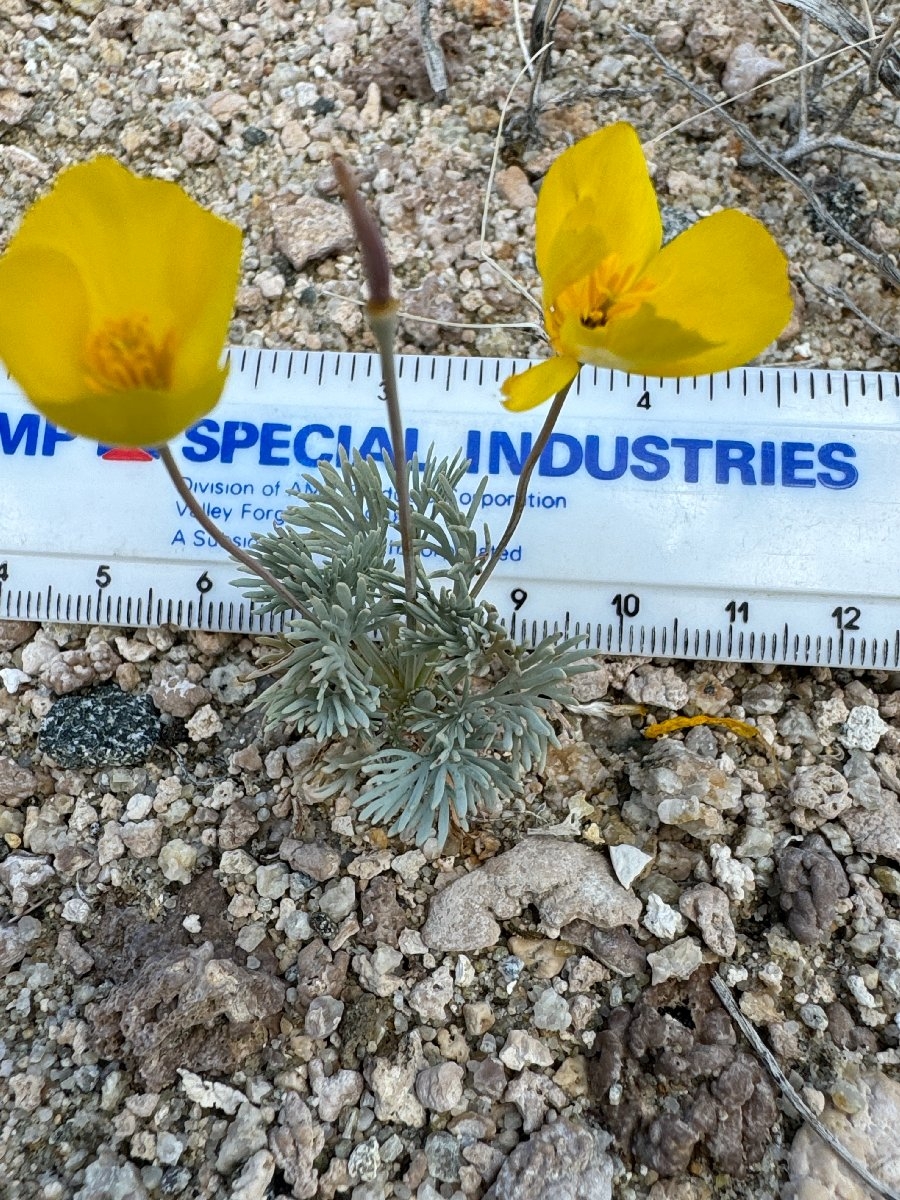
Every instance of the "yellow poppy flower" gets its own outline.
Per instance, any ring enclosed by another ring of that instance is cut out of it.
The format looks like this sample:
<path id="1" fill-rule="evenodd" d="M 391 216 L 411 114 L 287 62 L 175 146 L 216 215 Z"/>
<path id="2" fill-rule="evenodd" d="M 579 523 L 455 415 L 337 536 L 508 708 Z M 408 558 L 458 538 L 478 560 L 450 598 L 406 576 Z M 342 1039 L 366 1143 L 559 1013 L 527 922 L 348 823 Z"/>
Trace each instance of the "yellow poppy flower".
<path id="1" fill-rule="evenodd" d="M 55 425 L 111 445 L 150 446 L 163 443 L 209 412 L 221 395 L 228 369 L 219 365 L 238 281 L 241 235 L 239 228 L 202 208 L 174 183 L 138 177 L 109 157 L 99 157 L 61 172 L 51 192 L 32 206 L 0 261 L 0 357 L 31 402 Z"/>
<path id="2" fill-rule="evenodd" d="M 584 363 L 650 376 L 684 376 L 717 372 L 745 363 L 764 349 L 785 328 L 792 310 L 786 258 L 761 223 L 735 210 L 725 210 L 702 219 L 663 247 L 660 211 L 637 134 L 629 124 L 620 123 L 599 130 L 562 153 L 551 166 L 540 189 L 536 213 L 536 262 L 542 279 L 545 326 L 556 356 L 504 381 L 505 407 L 518 412 L 543 403 L 573 380 Z"/>

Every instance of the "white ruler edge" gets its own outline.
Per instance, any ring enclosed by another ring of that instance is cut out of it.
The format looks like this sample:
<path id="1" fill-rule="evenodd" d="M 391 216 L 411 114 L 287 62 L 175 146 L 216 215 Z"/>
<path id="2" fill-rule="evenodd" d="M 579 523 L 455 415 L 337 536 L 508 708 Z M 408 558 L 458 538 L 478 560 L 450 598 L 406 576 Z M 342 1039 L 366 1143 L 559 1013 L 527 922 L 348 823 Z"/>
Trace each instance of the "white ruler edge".
<path id="1" fill-rule="evenodd" d="M 584 368 L 563 411 L 552 444 L 530 486 L 530 502 L 510 550 L 485 592 L 523 641 L 557 629 L 585 635 L 602 653 L 900 669 L 900 374 L 752 368 L 697 379 L 655 380 Z M 256 631 L 267 628 L 232 585 L 237 568 L 185 513 L 159 462 L 109 461 L 95 443 L 63 436 L 30 408 L 11 382 L 0 380 L 0 618 L 132 626 L 168 623 L 194 628 Z M 387 444 L 378 359 L 367 354 L 236 349 L 226 393 L 217 409 L 174 444 L 175 456 L 196 494 L 227 533 L 246 543 L 277 520 L 287 491 L 341 445 L 379 453 Z M 546 411 L 509 415 L 499 404 L 499 381 L 526 364 L 510 360 L 408 356 L 399 359 L 401 396 L 411 445 L 470 455 L 472 488 L 488 474 L 484 514 L 497 538 L 505 525 L 518 470 Z"/>

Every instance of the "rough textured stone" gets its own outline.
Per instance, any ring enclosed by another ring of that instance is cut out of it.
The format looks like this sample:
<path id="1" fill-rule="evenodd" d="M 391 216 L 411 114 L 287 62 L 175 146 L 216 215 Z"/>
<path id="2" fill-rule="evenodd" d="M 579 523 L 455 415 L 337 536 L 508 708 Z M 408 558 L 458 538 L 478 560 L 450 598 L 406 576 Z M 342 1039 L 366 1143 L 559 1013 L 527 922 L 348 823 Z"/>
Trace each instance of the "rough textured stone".
<path id="1" fill-rule="evenodd" d="M 38 894 L 50 880 L 54 878 L 56 873 L 47 858 L 24 853 L 10 854 L 0 865 L 0 879 L 11 894 L 13 915 L 19 915 L 30 906 L 32 893 Z"/>
<path id="2" fill-rule="evenodd" d="M 126 693 L 115 687 L 104 687 L 85 695 L 63 697 L 53 707 L 44 722 L 39 735 L 39 748 L 62 767 L 94 769 L 105 766 L 131 766 L 145 763 L 158 739 L 160 732 L 160 720 L 149 697 Z"/>
<path id="3" fill-rule="evenodd" d="M 415 1084 L 416 1094 L 419 1100 L 425 1108 L 438 1113 L 447 1113 L 462 1100 L 464 1070 L 459 1064 L 452 1062 L 442 1062 L 426 1068 L 417 1075 Z"/>
<path id="4" fill-rule="evenodd" d="M 679 907 L 682 914 L 697 925 L 706 944 L 713 952 L 721 957 L 730 957 L 736 949 L 736 933 L 731 917 L 728 897 L 721 889 L 708 884 L 699 884 L 683 893 L 679 900 Z"/>
<path id="5" fill-rule="evenodd" d="M 8 807 L 17 807 L 25 800 L 33 796 L 37 782 L 36 777 L 29 769 L 20 765 L 13 759 L 5 755 L 0 757 L 0 801 Z"/>
<path id="6" fill-rule="evenodd" d="M 272 206 L 271 216 L 276 248 L 286 256 L 295 270 L 301 270 L 306 266 L 348 251 L 354 246 L 354 239 L 348 219 L 342 206 L 311 196 L 303 196 L 288 200 L 280 200 Z"/>
<path id="7" fill-rule="evenodd" d="M 900 1124 L 900 1083 L 881 1073 L 872 1072 L 862 1076 L 858 1082 L 860 1106 L 851 1115 L 829 1103 L 821 1115 L 822 1121 L 845 1147 L 885 1185 L 896 1189 L 900 1188 L 900 1146 L 896 1132 Z M 804 1124 L 794 1137 L 788 1164 L 789 1182 L 785 1191 L 785 1200 L 870 1200 L 872 1192 L 838 1157 L 825 1148 L 817 1134 Z"/>
<path id="8" fill-rule="evenodd" d="M 764 55 L 756 46 L 749 42 L 741 42 L 734 48 L 729 57 L 722 78 L 722 87 L 729 97 L 741 96 L 766 80 L 784 70 L 784 65 L 778 60 Z"/>
<path id="9" fill-rule="evenodd" d="M 540 913 L 542 932 L 557 937 L 562 926 L 580 919 L 605 930 L 636 922 L 640 914 L 640 901 L 615 881 L 603 857 L 585 845 L 536 836 L 524 839 L 519 845 L 451 884 L 434 898 L 421 936 L 431 949 L 465 951 L 481 949 L 496 944 L 502 932 L 499 922 L 517 916 L 528 904 L 534 904 Z"/>
<path id="10" fill-rule="evenodd" d="M 304 843 L 291 838 L 283 840 L 279 848 L 279 856 L 287 862 L 293 871 L 302 872 L 317 882 L 322 883 L 336 876 L 341 866 L 340 853 L 335 849 L 320 842 Z"/>
<path id="11" fill-rule="evenodd" d="M 141 1076 L 149 1086 L 160 1089 L 173 1083 L 179 1067 L 189 1066 L 201 1072 L 235 1070 L 238 1064 L 262 1046 L 266 1039 L 265 1021 L 280 1011 L 284 1000 L 284 985 L 278 980 L 260 972 L 252 973 L 229 959 L 217 958 L 211 942 L 192 948 L 165 952 L 157 958 L 151 954 L 143 966 L 87 1010 L 103 1052 L 114 1058 L 126 1051 L 136 1059 Z"/>
<path id="12" fill-rule="evenodd" d="M 741 784 L 737 776 L 728 774 L 714 761 L 692 752 L 679 742 L 663 741 L 648 752 L 641 761 L 630 768 L 629 777 L 634 790 L 633 798 L 623 806 L 623 815 L 628 819 L 633 815 L 639 827 L 645 824 L 647 810 L 665 824 L 674 825 L 699 838 L 715 836 L 725 829 L 725 813 L 740 811 L 741 804 Z"/>
<path id="13" fill-rule="evenodd" d="M 754 1057 L 737 1048 L 735 1029 L 708 983 L 709 968 L 702 968 L 684 982 L 674 980 L 646 990 L 631 1009 L 624 1005 L 613 1012 L 595 1042 L 596 1055 L 588 1064 L 589 1081 L 606 1124 L 616 1138 L 617 1147 L 628 1149 L 637 1164 L 670 1179 L 701 1169 L 698 1159 L 705 1155 L 715 1170 L 738 1176 L 759 1161 L 770 1145 L 777 1114 L 774 1090 Z"/>
<path id="14" fill-rule="evenodd" d="M 269 1134 L 269 1147 L 277 1166 L 283 1173 L 292 1190 L 291 1194 L 297 1200 L 312 1200 L 318 1193 L 318 1172 L 313 1163 L 324 1146 L 324 1129 L 314 1122 L 311 1111 L 299 1094 L 289 1091 L 283 1099 L 279 1112 L 277 1125 Z"/>
<path id="15" fill-rule="evenodd" d="M 11 970 L 28 952 L 31 945 L 40 937 L 42 930 L 41 922 L 32 916 L 27 915 L 21 917 L 18 921 L 10 925 L 0 924 L 0 976 Z"/>
<path id="16" fill-rule="evenodd" d="M 357 1104 L 363 1092 L 363 1077 L 358 1071 L 342 1069 L 327 1077 L 315 1078 L 313 1082 L 313 1093 L 318 1101 L 318 1115 L 321 1120 L 329 1122 L 336 1122 L 344 1109 Z"/>
<path id="17" fill-rule="evenodd" d="M 414 1093 L 414 1083 L 417 1075 L 426 1065 L 422 1052 L 421 1038 L 416 1031 L 404 1037 L 397 1055 L 393 1060 L 378 1058 L 371 1059 L 365 1070 L 366 1079 L 375 1097 L 375 1111 L 377 1119 L 387 1122 L 395 1122 L 418 1129 L 425 1124 L 426 1116 L 424 1108 Z"/>
<path id="18" fill-rule="evenodd" d="M 791 780 L 788 791 L 789 799 L 795 805 L 790 818 L 798 828 L 808 831 L 819 828 L 824 822 L 832 820 L 851 805 L 852 801 L 846 778 L 829 765 L 821 762 L 811 766 L 797 768 Z"/>
<path id="19" fill-rule="evenodd" d="M 849 882 L 841 864 L 821 835 L 815 834 L 807 837 L 801 845 L 787 844 L 778 859 L 778 876 L 781 887 L 780 901 L 788 926 L 799 942 L 809 945 L 824 941 L 842 921 L 835 907 L 838 900 L 849 895 Z"/>
<path id="20" fill-rule="evenodd" d="M 609 1142 L 608 1136 L 598 1129 L 562 1118 L 541 1129 L 516 1147 L 502 1167 L 496 1180 L 484 1196 L 487 1200 L 612 1200 L 613 1161 L 605 1152 Z"/>

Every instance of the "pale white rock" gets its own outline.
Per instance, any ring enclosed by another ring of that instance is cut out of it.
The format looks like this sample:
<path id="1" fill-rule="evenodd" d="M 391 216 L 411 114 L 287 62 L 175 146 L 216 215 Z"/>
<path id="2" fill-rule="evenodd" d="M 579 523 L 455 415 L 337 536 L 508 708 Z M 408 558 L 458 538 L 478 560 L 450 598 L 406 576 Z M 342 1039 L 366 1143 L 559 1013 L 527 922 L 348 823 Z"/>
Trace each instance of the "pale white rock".
<path id="1" fill-rule="evenodd" d="M 320 910 L 332 920 L 338 923 L 353 911 L 356 905 L 356 891 L 353 879 L 347 875 L 329 885 L 324 891 L 319 902 Z"/>
<path id="2" fill-rule="evenodd" d="M 182 839 L 176 838 L 166 844 L 160 851 L 158 858 L 158 865 L 165 878 L 173 882 L 185 884 L 190 883 L 193 870 L 197 863 L 198 853 L 196 848 Z"/>
<path id="3" fill-rule="evenodd" d="M 475 981 L 476 975 L 475 969 L 470 959 L 465 954 L 459 954 L 454 971 L 454 980 L 457 986 L 461 988 L 469 987 Z"/>
<path id="4" fill-rule="evenodd" d="M 536 1028 L 549 1031 L 562 1032 L 572 1024 L 572 1017 L 566 999 L 552 988 L 546 988 L 535 1003 L 533 1018 Z"/>
<path id="5" fill-rule="evenodd" d="M 866 751 L 873 751 L 889 726 L 879 715 L 877 709 L 867 705 L 859 705 L 851 709 L 842 730 L 840 739 L 848 749 L 858 749 Z"/>
<path id="6" fill-rule="evenodd" d="M 187 722 L 186 727 L 191 740 L 199 742 L 207 739 L 221 732 L 223 725 L 218 713 L 210 705 L 206 704 L 199 708 Z"/>
<path id="7" fill-rule="evenodd" d="M 646 908 L 641 922 L 649 932 L 662 941 L 671 941 L 683 933 L 686 927 L 686 922 L 678 911 L 663 901 L 661 897 L 655 892 L 649 892 L 646 901 Z"/>
<path id="8" fill-rule="evenodd" d="M 219 1148 L 216 1160 L 216 1170 L 222 1174 L 229 1174 L 239 1165 L 245 1162 L 254 1154 L 266 1147 L 267 1139 L 267 1130 L 262 1110 L 244 1099 L 231 1123 Z"/>
<path id="9" fill-rule="evenodd" d="M 884 1074 L 872 1071 L 858 1079 L 859 1104 L 853 1113 L 843 1112 L 831 1102 L 827 1102 L 820 1118 L 828 1129 L 884 1184 L 896 1190 L 900 1187 L 900 1140 L 896 1137 L 900 1123 L 900 1083 Z M 821 1139 L 808 1125 L 802 1125 L 794 1138 L 788 1162 L 789 1182 L 784 1191 L 784 1200 L 870 1200 L 874 1193 L 837 1156 L 824 1149 Z"/>
<path id="10" fill-rule="evenodd" d="M 452 1000 L 454 985 L 449 966 L 444 963 L 439 969 L 413 987 L 409 996 L 410 1007 L 415 1011 L 422 1021 L 428 1024 L 441 1025 L 447 1021 L 446 1005 Z"/>
<path id="11" fill-rule="evenodd" d="M 255 874 L 256 888 L 259 895 L 270 899 L 280 899 L 288 889 L 291 881 L 287 867 L 280 862 L 263 864 L 257 867 Z"/>
<path id="12" fill-rule="evenodd" d="M 383 1122 L 395 1122 L 414 1128 L 421 1128 L 426 1122 L 426 1111 L 415 1094 L 414 1082 L 419 1072 L 427 1065 L 423 1055 L 421 1038 L 418 1032 L 414 1031 L 404 1038 L 395 1059 L 374 1058 L 365 1069 L 365 1076 L 374 1096 L 376 1118 Z"/>
<path id="13" fill-rule="evenodd" d="M 15 668 L 7 667 L 0 670 L 0 679 L 5 690 L 12 695 L 16 694 L 23 685 L 32 682 L 31 676 L 26 672 Z"/>
<path id="14" fill-rule="evenodd" d="M 433 1112 L 444 1113 L 451 1111 L 462 1100 L 465 1071 L 458 1063 L 445 1061 L 424 1069 L 417 1075 L 415 1083 L 416 1094 L 423 1107 Z"/>
<path id="15" fill-rule="evenodd" d="M 245 851 L 240 849 L 223 852 L 219 861 L 219 870 L 223 875 L 232 876 L 255 877 L 255 873 L 258 863 Z"/>
<path id="16" fill-rule="evenodd" d="M 371 955 L 362 954 L 354 963 L 360 983 L 368 991 L 375 995 L 385 997 L 390 996 L 403 987 L 402 979 L 393 973 L 402 963 L 403 957 L 399 951 L 385 945 L 379 945 Z"/>
<path id="17" fill-rule="evenodd" d="M 61 915 L 63 920 L 76 924 L 81 924 L 87 921 L 90 915 L 90 907 L 89 903 L 80 897 L 75 896 L 66 901 L 62 908 Z"/>
<path id="18" fill-rule="evenodd" d="M 511 1070 L 519 1071 L 530 1065 L 545 1067 L 552 1065 L 554 1057 L 550 1049 L 540 1040 L 520 1029 L 514 1029 L 509 1032 L 506 1042 L 498 1054 L 501 1062 Z"/>
<path id="19" fill-rule="evenodd" d="M 623 843 L 609 847 L 609 856 L 616 876 L 623 887 L 630 888 L 634 881 L 639 878 L 649 864 L 653 861 L 653 857 L 635 846 Z"/>
<path id="20" fill-rule="evenodd" d="M 614 879 L 603 855 L 585 845 L 544 837 L 530 837 L 472 872 L 460 878 L 434 896 L 421 937 L 432 950 L 473 951 L 496 944 L 503 930 L 500 923 L 518 915 L 530 903 L 539 910 L 541 933 L 557 938 L 563 926 L 580 919 L 601 929 L 613 929 L 623 925 L 635 925 L 640 915 L 641 902 Z"/>
<path id="21" fill-rule="evenodd" d="M 153 797 L 142 793 L 136 793 L 129 798 L 125 808 L 124 819 L 130 821 L 141 821 L 148 817 L 153 809 Z"/>
<path id="22" fill-rule="evenodd" d="M 703 958 L 701 945 L 694 938 L 685 937 L 665 947 L 659 951 L 648 954 L 647 960 L 652 970 L 652 985 L 656 986 L 670 979 L 687 979 L 702 964 Z"/>
<path id="23" fill-rule="evenodd" d="M 21 915 L 29 906 L 32 893 L 37 893 L 45 883 L 54 878 L 56 873 L 48 858 L 24 853 L 10 854 L 0 865 L 0 878 L 11 894 L 13 915 Z"/>
<path id="24" fill-rule="evenodd" d="M 331 1123 L 337 1121 L 342 1111 L 357 1104 L 362 1094 L 364 1083 L 362 1075 L 355 1070 L 339 1069 L 333 1076 L 317 1078 L 313 1084 L 313 1093 L 318 1101 L 318 1115 L 320 1119 Z"/>
<path id="25" fill-rule="evenodd" d="M 748 865 L 733 858 L 729 847 L 718 843 L 713 843 L 710 848 L 713 874 L 720 885 L 730 899 L 739 902 L 743 901 L 747 892 L 754 890 L 755 884 L 752 868 Z"/>
<path id="26" fill-rule="evenodd" d="M 730 957 L 736 949 L 736 933 L 731 917 L 728 897 L 721 889 L 709 884 L 702 883 L 682 893 L 679 899 L 679 907 L 682 914 L 697 925 L 706 944 L 715 954 L 725 958 Z"/>
<path id="27" fill-rule="evenodd" d="M 798 767 L 791 779 L 788 791 L 790 800 L 795 806 L 791 814 L 792 823 L 807 832 L 817 829 L 827 821 L 832 820 L 849 807 L 853 801 L 847 779 L 827 763 L 819 762 L 814 765 Z"/>
<path id="28" fill-rule="evenodd" d="M 391 862 L 391 869 L 399 875 L 405 886 L 412 887 L 417 883 L 427 860 L 421 850 L 414 849 L 393 858 Z"/>
<path id="29" fill-rule="evenodd" d="M 229 1200 L 264 1200 L 269 1192 L 269 1187 L 275 1171 L 274 1157 L 268 1149 L 261 1149 L 249 1159 L 240 1173 L 230 1184 Z"/>
<path id="30" fill-rule="evenodd" d="M 729 97 L 741 96 L 785 69 L 783 64 L 778 60 L 767 56 L 750 42 L 740 42 L 731 52 L 722 76 L 722 87 Z"/>
<path id="31" fill-rule="evenodd" d="M 178 1068 L 183 1090 L 189 1099 L 203 1108 L 216 1108 L 233 1117 L 246 1098 L 242 1092 L 221 1082 L 205 1080 L 193 1072 L 184 1068 Z"/>

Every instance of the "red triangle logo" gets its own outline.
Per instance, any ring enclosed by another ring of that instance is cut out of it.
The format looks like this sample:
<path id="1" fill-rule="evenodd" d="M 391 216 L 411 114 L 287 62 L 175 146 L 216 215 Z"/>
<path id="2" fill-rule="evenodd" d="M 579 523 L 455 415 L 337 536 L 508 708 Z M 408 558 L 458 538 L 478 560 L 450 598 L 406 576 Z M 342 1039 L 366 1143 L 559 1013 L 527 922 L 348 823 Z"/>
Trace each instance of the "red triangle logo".
<path id="1" fill-rule="evenodd" d="M 148 451 L 141 448 L 119 447 L 116 447 L 107 449 L 101 453 L 100 457 L 104 460 L 109 461 L 123 461 L 142 462 L 153 461 L 155 456 Z"/>

